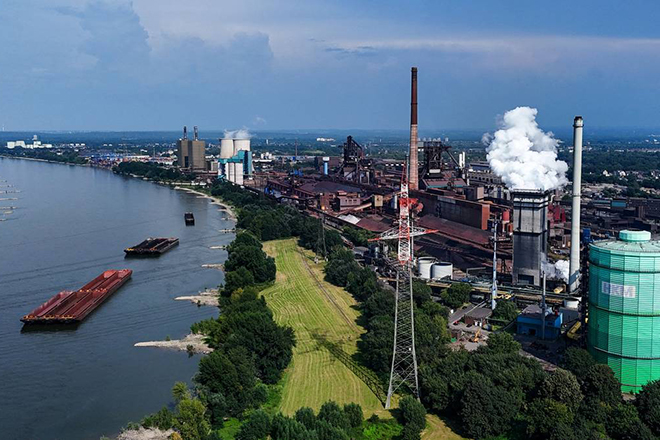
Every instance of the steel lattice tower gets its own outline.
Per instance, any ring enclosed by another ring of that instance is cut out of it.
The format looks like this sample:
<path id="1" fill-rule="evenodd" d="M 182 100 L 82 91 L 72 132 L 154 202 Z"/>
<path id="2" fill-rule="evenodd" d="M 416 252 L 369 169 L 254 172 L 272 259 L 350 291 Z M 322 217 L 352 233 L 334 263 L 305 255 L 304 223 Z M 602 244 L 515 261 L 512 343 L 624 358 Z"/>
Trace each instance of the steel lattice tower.
<path id="1" fill-rule="evenodd" d="M 414 318 L 412 283 L 412 270 L 413 254 L 412 237 L 422 235 L 434 231 L 413 227 L 410 213 L 411 209 L 417 204 L 417 200 L 409 198 L 407 174 L 405 167 L 402 176 L 401 189 L 398 195 L 399 205 L 399 212 L 398 227 L 385 231 L 376 240 L 398 240 L 398 259 L 393 264 L 397 274 L 395 304 L 395 315 L 394 342 L 391 371 L 386 404 L 386 409 L 390 408 L 392 395 L 403 385 L 407 386 L 415 397 L 419 399 L 419 390 L 415 343 Z"/>

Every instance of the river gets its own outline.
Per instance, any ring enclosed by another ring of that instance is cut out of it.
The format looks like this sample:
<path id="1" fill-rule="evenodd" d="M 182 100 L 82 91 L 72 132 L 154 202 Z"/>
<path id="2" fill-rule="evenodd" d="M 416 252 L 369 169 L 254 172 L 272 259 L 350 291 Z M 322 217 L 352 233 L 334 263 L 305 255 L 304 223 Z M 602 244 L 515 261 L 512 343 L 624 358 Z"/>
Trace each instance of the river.
<path id="1" fill-rule="evenodd" d="M 223 234 L 220 230 L 233 227 L 233 222 L 207 199 L 137 179 L 118 176 L 107 170 L 23 160 L 0 158 L 0 214 L 0 262 L 0 377 L 0 428 L 2 439 L 97 439 L 103 435 L 114 436 L 128 421 L 135 421 L 171 402 L 170 391 L 175 381 L 190 381 L 197 368 L 199 356 L 156 348 L 135 348 L 135 342 L 183 337 L 193 322 L 218 315 L 217 309 L 174 300 L 177 296 L 193 294 L 223 283 L 221 270 L 202 268 L 203 263 L 223 263 L 227 252 L 209 248 L 230 243 L 234 234 Z M 132 268 L 133 278 L 73 330 L 27 331 L 18 319 L 61 290 L 77 289 L 107 269 Z M 123 249 L 150 236 L 179 237 L 180 245 L 157 259 L 125 259 Z M 183 215 L 192 210 L 196 220 L 195 226 L 185 227 Z"/>

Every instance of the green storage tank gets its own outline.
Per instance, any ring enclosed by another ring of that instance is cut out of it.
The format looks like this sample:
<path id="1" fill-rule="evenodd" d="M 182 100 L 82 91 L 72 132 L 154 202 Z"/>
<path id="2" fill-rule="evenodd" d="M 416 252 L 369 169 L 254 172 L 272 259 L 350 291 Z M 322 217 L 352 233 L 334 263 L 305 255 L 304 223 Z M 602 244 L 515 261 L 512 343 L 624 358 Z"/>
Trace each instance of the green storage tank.
<path id="1" fill-rule="evenodd" d="M 623 392 L 638 392 L 645 383 L 660 378 L 660 241 L 651 241 L 651 234 L 646 231 L 620 231 L 618 240 L 596 242 L 590 245 L 588 340 L 588 349 L 598 362 L 609 365 L 621 383 Z"/>

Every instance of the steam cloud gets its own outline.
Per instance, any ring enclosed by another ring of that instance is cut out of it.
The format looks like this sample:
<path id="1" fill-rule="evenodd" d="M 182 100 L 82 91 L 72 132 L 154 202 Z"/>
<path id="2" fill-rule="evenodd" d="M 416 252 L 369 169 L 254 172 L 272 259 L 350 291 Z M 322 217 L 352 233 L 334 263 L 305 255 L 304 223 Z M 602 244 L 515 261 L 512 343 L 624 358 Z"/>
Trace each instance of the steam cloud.
<path id="1" fill-rule="evenodd" d="M 536 108 L 524 107 L 518 107 L 505 113 L 500 128 L 492 137 L 488 134 L 481 139 L 489 143 L 487 159 L 493 172 L 502 178 L 506 186 L 511 189 L 539 189 L 544 191 L 559 188 L 567 184 L 566 173 L 568 166 L 564 161 L 557 160 L 557 148 L 558 142 L 551 132 L 545 133 L 539 128 L 535 119 L 538 112 Z"/>
<path id="2" fill-rule="evenodd" d="M 563 281 L 568 283 L 569 273 L 569 261 L 565 260 L 558 260 L 555 264 L 551 263 L 547 261 L 542 261 L 542 269 L 545 273 L 548 279 L 564 280 Z"/>
<path id="3" fill-rule="evenodd" d="M 237 130 L 225 130 L 224 133 L 224 138 L 227 139 L 250 139 L 252 136 L 247 129 L 241 129 Z"/>

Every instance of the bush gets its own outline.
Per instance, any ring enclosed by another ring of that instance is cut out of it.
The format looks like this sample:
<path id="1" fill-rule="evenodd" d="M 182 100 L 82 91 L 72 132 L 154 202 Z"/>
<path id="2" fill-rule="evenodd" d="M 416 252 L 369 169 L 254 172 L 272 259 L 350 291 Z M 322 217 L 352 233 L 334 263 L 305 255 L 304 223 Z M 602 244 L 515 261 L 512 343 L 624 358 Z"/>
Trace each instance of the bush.
<path id="1" fill-rule="evenodd" d="M 399 403 L 399 408 L 401 415 L 401 420 L 404 427 L 403 436 L 406 439 L 416 439 L 420 438 L 421 431 L 426 427 L 426 411 L 423 405 L 416 399 L 410 396 L 404 396 Z"/>
<path id="2" fill-rule="evenodd" d="M 355 428 L 361 426 L 363 422 L 363 413 L 362 409 L 360 405 L 355 403 L 351 403 L 344 405 L 343 411 L 348 421 L 350 427 Z"/>
<path id="3" fill-rule="evenodd" d="M 460 307 L 464 304 L 469 301 L 469 295 L 472 289 L 470 284 L 464 283 L 457 283 L 452 285 L 443 291 L 441 295 L 442 300 L 452 309 L 456 309 Z"/>
<path id="4" fill-rule="evenodd" d="M 349 421 L 347 417 L 337 403 L 333 401 L 328 401 L 322 405 L 319 411 L 317 419 L 321 421 L 325 421 L 332 426 L 343 430 L 349 428 Z"/>
<path id="5" fill-rule="evenodd" d="M 509 300 L 502 300 L 497 303 L 496 307 L 493 312 L 492 318 L 507 322 L 514 320 L 518 314 L 516 306 L 514 302 Z"/>
<path id="6" fill-rule="evenodd" d="M 257 410 L 250 414 L 248 419 L 240 428 L 236 436 L 236 440 L 257 440 L 266 439 L 270 432 L 270 418 L 267 413 L 261 410 Z"/>
<path id="7" fill-rule="evenodd" d="M 635 402 L 639 411 L 640 417 L 656 435 L 660 435 L 660 381 L 656 380 L 644 385 L 638 394 Z"/>

